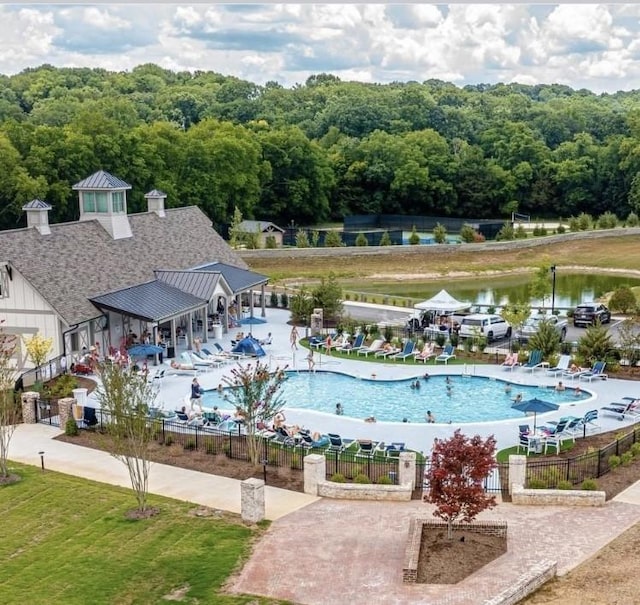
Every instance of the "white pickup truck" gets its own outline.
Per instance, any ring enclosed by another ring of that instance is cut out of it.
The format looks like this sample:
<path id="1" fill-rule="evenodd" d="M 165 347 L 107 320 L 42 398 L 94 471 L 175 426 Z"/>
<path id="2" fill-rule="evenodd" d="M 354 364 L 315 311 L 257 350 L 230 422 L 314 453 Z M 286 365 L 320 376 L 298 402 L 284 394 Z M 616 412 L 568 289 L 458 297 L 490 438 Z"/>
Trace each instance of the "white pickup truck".
<path id="1" fill-rule="evenodd" d="M 530 317 L 520 329 L 516 331 L 516 338 L 521 341 L 528 341 L 538 330 L 540 322 L 543 320 L 550 322 L 558 333 L 560 337 L 561 343 L 566 338 L 568 322 L 565 318 L 561 318 L 555 315 L 535 315 Z"/>

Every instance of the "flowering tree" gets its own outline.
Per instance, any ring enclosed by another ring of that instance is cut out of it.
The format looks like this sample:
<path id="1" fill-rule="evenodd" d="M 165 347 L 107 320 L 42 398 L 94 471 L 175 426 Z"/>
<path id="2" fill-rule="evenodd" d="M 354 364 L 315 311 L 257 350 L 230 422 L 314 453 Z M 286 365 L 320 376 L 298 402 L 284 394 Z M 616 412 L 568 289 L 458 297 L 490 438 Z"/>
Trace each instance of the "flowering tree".
<path id="1" fill-rule="evenodd" d="M 287 366 L 270 371 L 268 364 L 258 362 L 237 367 L 231 370 L 231 375 L 222 377 L 222 382 L 229 387 L 225 398 L 239 409 L 245 420 L 249 458 L 253 464 L 258 464 L 260 449 L 263 439 L 257 432 L 262 424 L 267 424 L 284 407 L 285 403 L 279 390 L 286 377 L 285 371 Z"/>
<path id="2" fill-rule="evenodd" d="M 9 445 L 18 420 L 18 409 L 14 399 L 13 382 L 15 373 L 11 360 L 18 343 L 17 336 L 5 333 L 2 327 L 4 320 L 0 320 L 0 482 L 6 482 L 9 478 L 8 466 L 7 464 Z"/>
<path id="3" fill-rule="evenodd" d="M 36 368 L 40 367 L 47 359 L 52 350 L 53 338 L 44 338 L 39 332 L 28 338 L 24 338 L 25 345 L 28 356 Z"/>
<path id="4" fill-rule="evenodd" d="M 107 416 L 106 431 L 107 452 L 126 466 L 138 504 L 138 512 L 143 513 L 147 512 L 148 483 L 151 464 L 149 451 L 153 441 L 154 424 L 149 420 L 149 409 L 153 404 L 156 394 L 154 388 L 142 375 L 135 372 L 131 367 L 127 368 L 115 363 L 105 363 L 99 365 L 97 372 L 101 380 L 97 390 L 97 397 L 101 407 Z"/>
<path id="5" fill-rule="evenodd" d="M 450 439 L 435 441 L 431 456 L 431 465 L 426 477 L 430 486 L 428 494 L 424 497 L 425 501 L 437 505 L 433 515 L 446 521 L 448 525 L 448 538 L 452 539 L 453 522 L 459 519 L 467 523 L 471 522 L 480 512 L 496 505 L 495 496 L 486 495 L 482 482 L 496 466 L 495 456 L 496 440 L 492 435 L 483 440 L 479 435 L 469 438 L 461 433 L 459 428 Z"/>

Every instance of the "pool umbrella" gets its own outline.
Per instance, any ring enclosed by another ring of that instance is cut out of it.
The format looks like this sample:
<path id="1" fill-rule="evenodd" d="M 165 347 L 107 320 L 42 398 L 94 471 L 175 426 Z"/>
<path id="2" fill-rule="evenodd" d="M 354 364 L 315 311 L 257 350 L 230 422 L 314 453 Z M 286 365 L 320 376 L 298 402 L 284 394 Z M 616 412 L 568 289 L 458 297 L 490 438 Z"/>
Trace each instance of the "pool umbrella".
<path id="1" fill-rule="evenodd" d="M 163 352 L 163 348 L 159 346 L 147 344 L 138 344 L 140 345 L 135 345 L 128 349 L 128 352 L 131 357 L 147 357 L 147 356 L 159 354 Z"/>
<path id="2" fill-rule="evenodd" d="M 559 405 L 554 403 L 541 400 L 537 398 L 533 398 L 533 399 L 522 401 L 512 404 L 511 408 L 527 413 L 534 413 L 534 426 L 533 430 L 535 433 L 536 427 L 536 419 L 537 413 L 543 413 L 559 409 Z"/>

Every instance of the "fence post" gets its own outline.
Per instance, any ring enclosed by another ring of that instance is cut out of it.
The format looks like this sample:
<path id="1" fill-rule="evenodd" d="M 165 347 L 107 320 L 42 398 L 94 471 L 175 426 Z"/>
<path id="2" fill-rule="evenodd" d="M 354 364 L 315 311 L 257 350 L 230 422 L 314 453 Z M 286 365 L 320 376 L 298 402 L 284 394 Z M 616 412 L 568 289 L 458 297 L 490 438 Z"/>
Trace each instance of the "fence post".
<path id="1" fill-rule="evenodd" d="M 318 454 L 310 454 L 305 457 L 304 470 L 304 493 L 317 496 L 319 483 L 326 480 L 326 460 L 325 456 Z"/>
<path id="2" fill-rule="evenodd" d="M 39 392 L 30 392 L 32 391 L 22 393 L 21 400 L 23 423 L 28 424 L 33 424 L 38 422 L 38 416 L 37 407 L 40 396 Z"/>
<path id="3" fill-rule="evenodd" d="M 73 398 L 63 398 L 58 400 L 59 427 L 64 430 L 67 422 L 69 418 L 73 418 L 72 410 L 73 406 L 77 401 Z"/>
<path id="4" fill-rule="evenodd" d="M 400 452 L 398 466 L 398 483 L 400 486 L 409 484 L 412 491 L 415 487 L 416 463 L 416 452 Z"/>
<path id="5" fill-rule="evenodd" d="M 509 455 L 509 479 L 508 490 L 510 495 L 513 490 L 513 485 L 519 485 L 524 487 L 526 484 L 526 474 L 527 460 L 525 455 Z"/>

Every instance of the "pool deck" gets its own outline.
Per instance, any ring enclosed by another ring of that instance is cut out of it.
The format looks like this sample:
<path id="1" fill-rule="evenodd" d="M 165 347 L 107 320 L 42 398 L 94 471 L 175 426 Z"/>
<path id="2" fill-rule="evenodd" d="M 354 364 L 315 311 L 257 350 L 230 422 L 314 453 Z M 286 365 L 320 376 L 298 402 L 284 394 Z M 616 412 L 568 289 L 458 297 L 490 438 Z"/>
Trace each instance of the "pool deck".
<path id="1" fill-rule="evenodd" d="M 444 438 L 450 436 L 456 428 L 462 428 L 466 434 L 494 435 L 500 449 L 517 443 L 517 426 L 526 418 L 467 424 L 385 422 L 365 423 L 363 418 L 352 418 L 293 408 L 293 402 L 289 402 L 285 409 L 287 422 L 310 428 L 314 431 L 338 433 L 346 438 L 359 438 L 390 442 L 405 442 L 409 448 L 424 452 L 429 450 L 434 438 Z M 418 366 L 396 361 L 365 361 L 361 358 L 337 358 L 316 354 L 316 371 L 331 371 L 342 372 L 360 378 L 387 380 L 421 377 L 426 371 L 433 376 L 441 374 L 484 376 L 511 382 L 517 392 L 517 385 L 527 385 L 549 387 L 557 384 L 559 378 L 546 375 L 543 369 L 533 373 L 522 369 L 506 370 L 495 364 L 448 365 L 431 361 Z M 307 371 L 306 349 L 292 350 L 289 341 L 290 326 L 286 323 L 290 317 L 290 311 L 279 309 L 267 309 L 267 323 L 246 326 L 232 330 L 219 342 L 224 349 L 230 349 L 230 341 L 237 331 L 252 332 L 257 339 L 264 339 L 270 331 L 273 337 L 273 344 L 264 346 L 267 356 L 263 359 L 273 368 L 287 366 L 290 370 Z M 538 425 L 566 415 L 568 405 L 572 415 L 581 416 L 588 410 L 595 409 L 626 396 L 640 395 L 640 385 L 622 380 L 596 380 L 579 382 L 582 389 L 594 395 L 589 399 L 563 406 L 560 410 L 537 416 Z M 181 408 L 190 392 L 191 376 L 168 374 L 159 384 L 158 402 L 166 409 Z M 231 364 L 199 373 L 198 378 L 204 389 L 215 389 L 221 382 L 222 377 L 230 374 Z M 604 431 L 618 429 L 630 424 L 630 420 L 620 421 L 612 416 L 602 416 L 598 421 Z M 348 405 L 349 393 L 340 393 L 339 397 Z M 578 381 L 564 380 L 568 387 L 575 386 Z M 89 398 L 92 404 L 98 406 L 94 398 Z M 304 329 L 299 329 L 300 335 L 304 337 Z"/>

